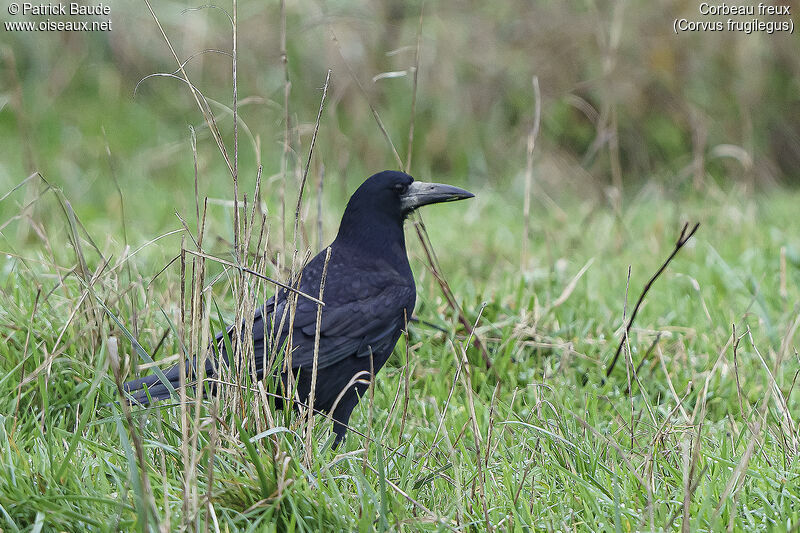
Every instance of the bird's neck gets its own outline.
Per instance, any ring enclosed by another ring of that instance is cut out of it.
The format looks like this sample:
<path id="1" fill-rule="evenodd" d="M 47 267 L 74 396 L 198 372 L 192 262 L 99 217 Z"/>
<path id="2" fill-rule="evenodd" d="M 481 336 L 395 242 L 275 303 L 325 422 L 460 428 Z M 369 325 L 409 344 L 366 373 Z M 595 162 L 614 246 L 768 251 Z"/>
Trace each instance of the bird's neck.
<path id="1" fill-rule="evenodd" d="M 335 242 L 335 246 L 345 248 L 361 255 L 385 260 L 410 271 L 405 244 L 405 239 L 402 220 L 398 220 L 388 217 L 383 218 L 369 217 L 349 217 L 347 212 L 343 218 Z"/>

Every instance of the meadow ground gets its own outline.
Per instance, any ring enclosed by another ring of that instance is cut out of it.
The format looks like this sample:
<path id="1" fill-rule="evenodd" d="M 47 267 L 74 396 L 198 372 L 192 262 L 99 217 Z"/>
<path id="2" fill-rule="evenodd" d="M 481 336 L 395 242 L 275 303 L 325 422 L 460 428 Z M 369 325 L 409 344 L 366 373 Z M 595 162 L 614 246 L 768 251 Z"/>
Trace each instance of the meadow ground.
<path id="1" fill-rule="evenodd" d="M 246 428 L 236 429 L 236 408 L 221 404 L 214 423 L 206 405 L 186 422 L 174 404 L 132 413 L 133 427 L 115 405 L 112 350 L 127 362 L 135 355 L 123 326 L 152 354 L 162 338 L 157 356 L 179 358 L 179 264 L 152 283 L 165 249 L 178 248 L 179 234 L 148 245 L 132 257 L 117 246 L 119 235 L 104 236 L 105 269 L 95 257 L 90 291 L 74 260 L 58 266 L 47 255 L 6 257 L 3 275 L 2 469 L 0 498 L 5 530 L 25 530 L 42 523 L 56 529 L 116 529 L 157 522 L 173 526 L 186 521 L 220 530 L 417 528 L 658 529 L 688 524 L 689 530 L 783 530 L 797 523 L 797 372 L 796 335 L 800 246 L 796 194 L 778 193 L 755 197 L 720 192 L 702 202 L 669 200 L 657 191 L 643 191 L 621 215 L 599 206 L 538 206 L 529 268 L 519 269 L 519 212 L 502 193 L 485 189 L 467 209 L 454 205 L 431 209 L 425 220 L 453 293 L 489 349 L 493 367 L 487 371 L 477 350 L 468 345 L 424 260 L 412 230 L 408 239 L 419 287 L 418 318 L 443 326 L 447 334 L 416 323 L 379 377 L 372 397 L 357 409 L 352 425 L 367 436 L 351 433 L 344 451 L 325 448 L 330 425 L 317 423 L 312 449 L 306 451 L 301 418 L 289 415 L 268 423 L 257 395 L 246 395 Z M 671 251 L 683 220 L 702 220 L 702 227 L 651 290 L 632 330 L 629 350 L 605 384 L 602 373 L 620 337 L 627 292 L 628 310 L 648 278 Z M 223 316 L 232 316 L 230 271 L 212 289 Z M 150 489 L 142 490 L 139 466 L 143 468 Z M 125 281 L 129 263 L 136 282 Z M 258 433 L 250 448 L 242 441 Z M 636 372 L 628 386 L 631 359 Z"/>
<path id="2" fill-rule="evenodd" d="M 316 251 L 333 237 L 346 198 L 369 172 L 398 166 L 369 108 L 373 104 L 406 162 L 409 116 L 415 104 L 411 72 L 390 71 L 393 56 L 346 48 L 353 35 L 341 28 L 328 51 L 354 53 L 355 72 L 311 46 L 307 32 L 289 33 L 289 71 L 274 59 L 262 80 L 251 63 L 260 54 L 243 54 L 235 147 L 228 55 L 190 73 L 227 105 L 210 100 L 204 119 L 187 87 L 143 84 L 131 97 L 137 79 L 154 70 L 156 51 L 169 72 L 176 67 L 146 9 L 143 19 L 109 49 L 68 37 L 60 62 L 56 50 L 31 52 L 22 37 L 4 50 L 10 76 L 0 111 L 0 531 L 334 531 L 338 530 L 795 531 L 800 523 L 797 330 L 800 325 L 800 193 L 767 179 L 785 159 L 769 159 L 758 120 L 770 112 L 769 101 L 754 122 L 705 109 L 708 139 L 672 117 L 641 115 L 642 142 L 653 150 L 639 159 L 630 109 L 603 96 L 632 88 L 616 86 L 639 43 L 624 27 L 618 67 L 604 74 L 615 82 L 584 95 L 585 85 L 560 95 L 557 78 L 575 73 L 573 62 L 539 64 L 541 130 L 529 164 L 526 151 L 537 99 L 528 75 L 500 110 L 484 102 L 487 80 L 440 85 L 446 62 L 422 67 L 411 173 L 422 179 L 454 183 L 477 193 L 469 202 L 429 207 L 421 215 L 453 299 L 446 297 L 417 234 L 418 217 L 407 222 L 407 244 L 418 287 L 417 318 L 355 413 L 344 449 L 330 450 L 330 422 L 274 410 L 268 392 L 237 375 L 224 377 L 241 385 L 212 400 L 179 399 L 147 409 L 122 409 L 116 384 L 152 358 L 166 366 L 205 346 L 211 333 L 249 313 L 275 289 L 235 264 L 285 279 L 295 251 Z M 642 288 L 670 254 L 685 223 L 702 226 L 650 288 L 611 377 L 604 375 Z M 337 62 L 300 209 L 295 241 L 295 210 L 328 63 Z M 457 39 L 439 33 L 442 13 L 433 8 L 424 20 L 422 58 L 445 54 Z M 413 66 L 419 10 L 396 23 L 407 63 Z M 241 216 L 234 217 L 232 179 L 206 120 L 212 112 L 236 174 Z M 753 152 L 720 138 L 726 119 L 755 134 Z M 163 20 L 169 36 L 183 28 L 187 50 L 201 49 L 184 13 Z M 588 135 L 564 102 L 582 110 L 596 102 L 600 118 Z M 360 71 L 387 74 L 362 91 L 353 81 Z M 471 101 L 471 112 L 460 113 L 444 104 L 444 94 Z M 489 68 L 494 49 L 475 47 L 469 60 Z M 306 12 L 290 5 L 288 27 L 300 27 Z M 507 70 L 516 76 L 520 57 L 508 51 Z M 54 64 L 49 86 L 36 66 Z M 289 112 L 284 99 L 285 75 L 292 80 Z M 245 16 L 239 34 L 256 35 Z M 565 145 L 592 156 L 568 157 Z M 492 368 L 487 366 L 476 337 L 484 343 Z M 119 65 L 144 73 L 131 79 Z"/>

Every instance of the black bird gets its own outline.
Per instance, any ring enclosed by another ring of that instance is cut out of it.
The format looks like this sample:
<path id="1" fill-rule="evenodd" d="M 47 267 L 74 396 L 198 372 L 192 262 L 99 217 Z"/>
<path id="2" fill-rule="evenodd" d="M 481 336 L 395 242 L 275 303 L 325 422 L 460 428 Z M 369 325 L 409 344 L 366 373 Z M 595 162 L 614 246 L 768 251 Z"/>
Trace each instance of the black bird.
<path id="1" fill-rule="evenodd" d="M 462 189 L 448 185 L 415 181 L 410 175 L 396 171 L 385 171 L 369 177 L 350 198 L 342 218 L 337 236 L 331 245 L 323 297 L 314 406 L 316 410 L 330 414 L 334 422 L 335 446 L 344 438 L 351 413 L 366 389 L 371 368 L 376 374 L 388 359 L 413 312 L 416 296 L 414 279 L 407 256 L 403 227 L 404 220 L 414 210 L 425 205 L 469 198 L 475 196 Z M 279 348 L 291 345 L 291 368 L 296 380 L 299 400 L 305 403 L 311 388 L 318 304 L 298 295 L 292 326 L 287 308 L 293 298 L 283 289 L 256 312 L 252 332 L 256 378 L 262 379 L 272 351 L 269 339 L 277 339 Z M 124 387 L 136 402 L 143 404 L 170 397 L 171 391 L 157 376 L 151 375 L 125 383 Z M 314 257 L 301 272 L 297 288 L 305 294 L 318 296 L 326 255 L 325 250 Z M 164 373 L 174 389 L 178 387 L 180 369 L 178 364 Z M 212 356 L 206 365 L 206 376 L 216 376 Z M 226 362 L 223 334 L 219 334 L 216 339 Z M 284 392 L 288 375 L 284 370 L 281 374 Z M 273 367 L 279 372 L 284 366 L 279 363 Z M 187 376 L 192 368 L 187 360 Z M 352 381 L 360 373 L 360 380 Z"/>

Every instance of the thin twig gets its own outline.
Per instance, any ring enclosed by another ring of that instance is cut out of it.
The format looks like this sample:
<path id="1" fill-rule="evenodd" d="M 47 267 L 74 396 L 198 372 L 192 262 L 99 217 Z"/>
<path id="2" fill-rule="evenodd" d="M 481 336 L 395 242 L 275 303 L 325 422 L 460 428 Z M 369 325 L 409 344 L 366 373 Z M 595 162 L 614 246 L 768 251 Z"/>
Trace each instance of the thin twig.
<path id="1" fill-rule="evenodd" d="M 323 235 L 323 192 L 325 173 L 325 167 L 323 163 L 320 167 L 319 176 L 317 187 L 317 208 L 316 249 L 317 251 L 321 251 Z"/>
<path id="2" fill-rule="evenodd" d="M 657 279 L 680 250 L 696 232 L 700 225 L 697 222 L 687 235 L 688 223 L 685 223 L 679 237 L 672 252 L 657 271 L 650 279 L 645 286 L 634 308 L 627 325 L 623 336 L 620 342 L 613 358 L 607 369 L 606 374 L 607 378 L 611 374 L 630 331 L 639 309 L 647 293 Z"/>
<path id="3" fill-rule="evenodd" d="M 238 26 L 237 22 L 238 12 L 238 4 L 237 0 L 233 0 L 232 5 L 232 60 L 233 120 L 234 152 L 232 174 L 233 183 L 234 201 L 233 219 L 234 225 L 234 256 L 237 260 L 245 260 L 245 254 L 244 249 L 240 250 L 240 225 L 238 205 L 239 200 L 238 177 L 238 96 L 237 73 L 237 56 Z"/>
<path id="4" fill-rule="evenodd" d="M 410 172 L 412 158 L 417 96 L 420 49 L 420 45 L 424 8 L 424 0 L 420 9 L 420 13 L 416 39 L 416 45 L 414 59 L 411 109 L 410 114 L 409 131 L 407 151 L 407 155 L 404 169 L 406 173 Z"/>
<path id="5" fill-rule="evenodd" d="M 281 0 L 280 7 L 281 26 L 280 39 L 280 52 L 284 73 L 284 131 L 283 148 L 281 160 L 281 187 L 280 191 L 281 213 L 281 249 L 285 254 L 286 238 L 285 231 L 286 183 L 289 153 L 291 149 L 290 127 L 289 99 L 291 87 L 289 75 L 287 47 L 286 44 L 286 17 L 285 0 Z"/>
<path id="6" fill-rule="evenodd" d="M 636 367 L 635 374 L 638 374 L 653 351 L 658 344 L 661 338 L 663 333 L 662 331 L 658 331 L 655 338 Z"/>
<path id="7" fill-rule="evenodd" d="M 320 125 L 321 118 L 327 94 L 331 73 L 331 69 L 328 69 L 319 108 L 311 141 L 308 156 L 299 189 L 295 213 L 294 228 L 294 255 L 296 258 L 297 252 L 297 234 L 300 216 L 300 212 L 303 194 L 309 171 L 316 140 Z M 293 261 L 292 269 L 295 266 Z"/>
<path id="8" fill-rule="evenodd" d="M 535 107 L 534 112 L 534 122 L 527 140 L 525 182 L 525 193 L 523 202 L 523 214 L 524 226 L 523 231 L 521 268 L 526 268 L 528 257 L 528 245 L 530 237 L 530 215 L 531 197 L 533 181 L 533 153 L 540 126 L 541 110 L 541 99 L 538 76 L 533 76 L 532 81 L 534 96 Z"/>
<path id="9" fill-rule="evenodd" d="M 203 253 L 186 249 L 185 252 L 196 256 L 212 260 L 229 267 L 234 268 L 274 284 L 280 287 L 312 301 L 316 303 L 325 306 L 324 302 L 295 288 L 246 267 L 241 266 L 223 259 Z"/>
<path id="10" fill-rule="evenodd" d="M 405 364 L 403 370 L 404 398 L 403 408 L 401 420 L 401 424 L 398 439 L 398 446 L 402 443 L 408 410 L 410 395 L 410 383 L 411 363 L 409 357 L 410 353 L 409 342 L 409 334 L 406 310 L 404 308 L 404 329 L 403 333 L 405 337 Z"/>
<path id="11" fill-rule="evenodd" d="M 309 394 L 308 403 L 309 407 L 306 440 L 306 460 L 309 467 L 311 466 L 312 454 L 312 441 L 313 419 L 315 399 L 315 393 L 318 375 L 319 348 L 322 319 L 322 305 L 318 303 L 316 321 L 313 359 L 311 379 L 311 386 Z M 331 247 L 327 248 L 320 282 L 319 295 L 320 301 L 323 297 L 324 290 L 327 275 L 327 271 L 331 255 Z"/>
<path id="12" fill-rule="evenodd" d="M 746 332 L 737 338 L 735 324 L 732 325 L 732 326 L 732 336 L 734 337 L 733 352 L 734 372 L 740 409 L 740 413 L 743 420 L 746 420 L 742 396 L 741 381 L 740 383 L 738 364 L 738 347 L 741 340 L 746 334 Z"/>
<path id="13" fill-rule="evenodd" d="M 488 352 L 481 338 L 475 333 L 471 323 L 466 317 L 461 308 L 458 304 L 450 286 L 439 270 L 437 261 L 424 224 L 420 215 L 416 212 L 414 226 L 427 258 L 429 269 L 439 284 L 443 294 L 449 305 L 457 315 L 459 321 L 465 329 L 470 332 L 470 337 L 473 341 L 473 345 L 480 350 L 487 369 L 493 368 Z"/>

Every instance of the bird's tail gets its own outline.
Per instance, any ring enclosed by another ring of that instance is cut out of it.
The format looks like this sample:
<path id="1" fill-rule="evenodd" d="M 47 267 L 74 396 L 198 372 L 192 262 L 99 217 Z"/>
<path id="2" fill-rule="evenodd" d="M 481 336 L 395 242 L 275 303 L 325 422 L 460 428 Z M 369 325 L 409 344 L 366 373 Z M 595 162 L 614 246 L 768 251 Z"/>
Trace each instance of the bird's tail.
<path id="1" fill-rule="evenodd" d="M 176 364 L 167 370 L 129 381 L 123 384 L 123 390 L 130 394 L 134 402 L 144 405 L 170 398 L 173 392 L 180 389 L 180 364 Z M 186 378 L 190 388 L 194 388 L 197 377 L 196 369 L 197 362 L 196 358 L 185 360 Z M 226 332 L 218 333 L 214 342 L 219 351 L 219 362 L 226 365 L 228 361 L 227 351 L 223 342 Z M 217 357 L 210 355 L 205 362 L 205 377 L 210 378 L 218 376 L 217 369 Z M 259 380 L 262 376 L 261 363 L 263 352 L 256 353 L 255 365 Z M 213 383 L 207 383 L 204 393 L 214 393 L 217 386 Z M 233 331 L 230 327 L 226 334 L 231 335 Z M 261 316 L 257 315 L 257 319 Z"/>
<path id="2" fill-rule="evenodd" d="M 163 372 L 159 372 L 123 383 L 123 390 L 131 395 L 134 402 L 145 406 L 151 403 L 170 398 L 173 392 L 180 389 L 180 364 L 176 364 Z M 186 372 L 185 376 L 190 388 L 194 388 L 197 377 L 196 367 L 197 363 L 196 357 L 184 361 Z M 209 356 L 205 362 L 205 377 L 217 377 L 215 357 Z M 215 341 L 219 346 L 222 362 L 227 364 L 227 355 L 224 347 L 221 343 L 224 333 L 219 333 Z M 214 383 L 207 385 L 213 393 L 215 389 Z"/>
<path id="3" fill-rule="evenodd" d="M 158 375 L 153 374 L 129 381 L 123 384 L 123 388 L 126 392 L 130 393 L 134 402 L 143 405 L 148 405 L 151 401 L 154 402 L 170 398 L 173 390 L 178 390 L 180 385 L 180 365 L 175 365 L 164 372 L 168 386 Z M 187 363 L 187 367 L 191 366 Z"/>

